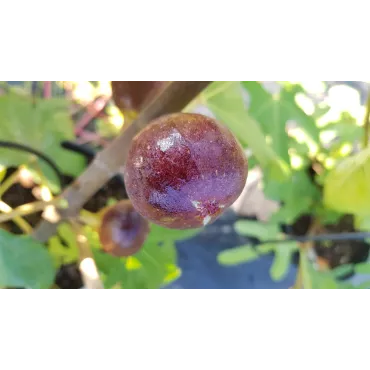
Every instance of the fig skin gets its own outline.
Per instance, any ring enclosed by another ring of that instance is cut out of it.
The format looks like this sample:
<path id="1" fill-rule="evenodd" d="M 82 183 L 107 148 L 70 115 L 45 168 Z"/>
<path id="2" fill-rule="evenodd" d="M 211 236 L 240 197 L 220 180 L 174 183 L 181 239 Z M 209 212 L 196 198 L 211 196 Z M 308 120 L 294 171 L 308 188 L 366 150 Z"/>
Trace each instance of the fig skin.
<path id="1" fill-rule="evenodd" d="M 129 113 L 136 114 L 140 111 L 145 103 L 156 93 L 165 86 L 166 82 L 160 81 L 111 81 L 112 94 L 113 100 L 118 108 L 125 114 Z"/>
<path id="2" fill-rule="evenodd" d="M 123 200 L 107 208 L 103 213 L 100 226 L 98 231 L 100 240 L 104 251 L 112 255 L 120 257 L 133 255 L 141 249 L 147 237 L 150 230 L 148 221 L 139 214 L 134 208 L 130 200 Z"/>
<path id="3" fill-rule="evenodd" d="M 240 195 L 245 185 L 248 173 L 248 162 L 240 144 L 228 128 L 213 119 L 200 114 L 184 113 L 176 113 L 163 116 L 154 120 L 135 137 L 131 144 L 125 168 L 125 180 L 126 190 L 136 210 L 149 221 L 167 228 L 179 229 L 200 228 L 215 221 Z"/>

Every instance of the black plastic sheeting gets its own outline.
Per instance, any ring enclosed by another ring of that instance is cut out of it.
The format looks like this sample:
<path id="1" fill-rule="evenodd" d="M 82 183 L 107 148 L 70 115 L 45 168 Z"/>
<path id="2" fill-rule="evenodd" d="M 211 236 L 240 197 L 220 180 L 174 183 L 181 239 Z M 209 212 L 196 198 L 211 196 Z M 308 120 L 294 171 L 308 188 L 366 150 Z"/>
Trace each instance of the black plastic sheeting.
<path id="1" fill-rule="evenodd" d="M 165 288 L 170 289 L 285 289 L 290 287 L 294 284 L 296 276 L 296 266 L 292 264 L 285 279 L 275 283 L 270 277 L 269 270 L 273 260 L 273 255 L 263 256 L 257 260 L 230 267 L 220 265 L 217 260 L 217 254 L 223 250 L 229 249 L 238 245 L 245 244 L 245 239 L 241 238 L 234 230 L 233 225 L 238 218 L 232 211 L 228 211 L 218 220 L 215 223 L 208 226 L 199 234 L 196 237 L 183 241 L 177 243 L 178 255 L 178 264 L 182 271 L 182 276 L 177 280 Z"/>

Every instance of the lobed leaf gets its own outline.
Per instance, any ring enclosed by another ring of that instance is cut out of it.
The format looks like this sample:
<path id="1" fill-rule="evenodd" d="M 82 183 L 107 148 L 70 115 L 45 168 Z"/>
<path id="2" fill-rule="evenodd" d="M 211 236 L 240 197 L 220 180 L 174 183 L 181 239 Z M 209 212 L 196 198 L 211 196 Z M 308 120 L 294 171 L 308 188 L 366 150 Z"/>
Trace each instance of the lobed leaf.
<path id="1" fill-rule="evenodd" d="M 11 92 L 0 96 L 0 140 L 9 141 L 26 145 L 38 150 L 42 152 L 55 161 L 63 173 L 68 175 L 75 176 L 79 175 L 84 167 L 84 158 L 77 154 L 72 153 L 62 148 L 60 145 L 63 140 L 70 140 L 74 138 L 73 129 L 73 124 L 69 116 L 68 105 L 67 99 L 59 98 L 54 98 L 46 100 L 40 99 L 34 105 L 31 97 Z M 33 155 L 11 149 L 0 148 L 0 165 L 7 167 L 28 164 Z M 50 182 L 50 186 L 54 189 L 58 188 L 59 184 L 52 169 L 40 159 L 38 164 Z"/>

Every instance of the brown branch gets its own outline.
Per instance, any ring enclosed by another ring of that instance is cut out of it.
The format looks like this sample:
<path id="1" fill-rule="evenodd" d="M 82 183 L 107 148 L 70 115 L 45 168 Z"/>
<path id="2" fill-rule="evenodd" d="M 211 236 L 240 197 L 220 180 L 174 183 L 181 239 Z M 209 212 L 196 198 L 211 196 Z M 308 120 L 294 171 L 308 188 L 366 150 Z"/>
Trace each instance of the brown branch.
<path id="1" fill-rule="evenodd" d="M 78 212 L 89 199 L 117 173 L 123 173 L 123 168 L 128 152 L 130 144 L 135 135 L 152 120 L 162 115 L 181 111 L 204 89 L 211 83 L 209 82 L 187 82 L 171 82 L 152 99 L 143 109 L 135 121 L 125 129 L 125 126 L 121 134 L 105 149 L 98 153 L 94 160 L 81 176 L 77 179 L 63 192 L 62 196 L 68 203 L 69 207 L 65 209 L 60 209 L 61 220 L 68 218 L 77 216 Z M 51 223 L 43 220 L 33 233 L 34 238 L 42 242 L 47 241 L 56 231 L 57 223 Z"/>

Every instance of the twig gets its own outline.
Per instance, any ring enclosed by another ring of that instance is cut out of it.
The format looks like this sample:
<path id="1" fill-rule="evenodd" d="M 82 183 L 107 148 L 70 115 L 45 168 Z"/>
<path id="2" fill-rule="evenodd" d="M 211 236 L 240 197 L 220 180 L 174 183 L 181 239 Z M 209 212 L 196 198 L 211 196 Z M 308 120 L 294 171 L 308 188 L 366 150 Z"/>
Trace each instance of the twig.
<path id="1" fill-rule="evenodd" d="M 0 199 L 4 194 L 17 180 L 20 173 L 20 168 L 19 168 L 14 172 L 7 178 L 3 181 L 0 186 Z"/>
<path id="2" fill-rule="evenodd" d="M 309 229 L 307 237 L 311 239 L 304 240 L 300 246 L 300 261 L 298 267 L 297 275 L 295 284 L 294 285 L 294 289 L 303 289 L 305 288 L 304 283 L 304 277 L 303 279 L 304 274 L 301 257 L 301 254 L 309 249 L 313 248 L 313 242 L 312 237 L 314 237 L 316 232 L 319 227 L 319 223 L 317 219 L 315 219 L 311 225 Z"/>
<path id="3" fill-rule="evenodd" d="M 78 139 L 76 142 L 81 145 L 86 144 L 92 142 L 99 145 L 103 147 L 106 147 L 109 143 L 110 142 L 104 139 L 98 134 L 93 132 L 85 131 L 83 130 L 80 134 Z"/>
<path id="4" fill-rule="evenodd" d="M 44 81 L 44 98 L 46 99 L 50 99 L 52 96 L 52 81 Z"/>
<path id="5" fill-rule="evenodd" d="M 366 111 L 364 119 L 364 148 L 366 148 L 367 147 L 369 142 L 370 124 L 370 86 L 368 89 L 368 96 L 366 106 Z"/>
<path id="6" fill-rule="evenodd" d="M 13 218 L 14 223 L 26 234 L 31 234 L 33 230 L 32 226 L 25 220 L 20 216 L 17 216 Z M 13 210 L 9 205 L 2 201 L 0 201 L 0 211 L 8 214 L 9 213 L 13 212 Z"/>
<path id="7" fill-rule="evenodd" d="M 56 206 L 60 206 L 61 201 L 63 204 L 63 200 L 61 200 L 58 196 L 58 198 L 51 199 L 53 200 L 47 202 L 43 201 L 38 201 L 31 203 L 24 204 L 14 209 L 10 212 L 5 214 L 1 214 L 0 217 L 0 223 L 1 223 L 14 219 L 15 217 L 24 216 L 35 213 L 41 211 L 42 211 L 48 206 L 52 205 Z"/>
<path id="8" fill-rule="evenodd" d="M 21 171 L 21 170 L 20 166 L 16 171 L 11 174 L 0 186 L 0 211 L 5 213 L 9 213 L 13 212 L 13 209 L 7 204 L 3 201 L 2 202 L 1 198 L 4 194 L 17 180 Z M 33 230 L 33 229 L 29 223 L 20 216 L 16 216 L 13 220 L 16 225 L 26 234 L 31 234 Z"/>
<path id="9" fill-rule="evenodd" d="M 65 92 L 65 95 L 67 99 L 72 99 L 73 91 L 73 87 L 71 82 L 69 81 L 63 81 L 62 84 L 63 88 Z"/>
<path id="10" fill-rule="evenodd" d="M 208 86 L 210 82 L 182 82 L 172 82 L 167 85 L 165 89 L 161 90 L 145 108 L 141 112 L 136 120 L 122 131 L 120 135 L 105 149 L 100 152 L 81 176 L 77 179 L 63 192 L 62 197 L 67 200 L 70 208 L 60 210 L 61 220 L 71 217 L 75 217 L 86 202 L 92 196 L 115 175 L 123 170 L 131 142 L 138 132 L 148 124 L 151 120 L 165 114 L 179 112 L 206 87 Z M 34 231 L 33 236 L 38 240 L 44 242 L 48 240 L 56 231 L 57 223 L 53 224 L 44 220 Z"/>
<path id="11" fill-rule="evenodd" d="M 75 129 L 75 133 L 76 135 L 80 135 L 85 127 L 89 124 L 89 122 L 95 118 L 100 112 L 102 112 L 108 102 L 110 98 L 110 97 L 106 96 L 102 96 L 93 101 L 90 106 L 86 107 L 90 110 L 86 112 L 85 112 L 83 116 L 81 118 L 76 124 Z"/>
<path id="12" fill-rule="evenodd" d="M 99 272 L 97 267 L 90 247 L 87 239 L 85 235 L 83 234 L 81 224 L 75 220 L 71 220 L 70 224 L 74 230 L 76 235 L 76 239 L 79 250 L 80 255 L 79 256 L 80 261 L 79 268 L 85 288 L 90 289 L 104 289 L 104 286 L 100 278 Z"/>

